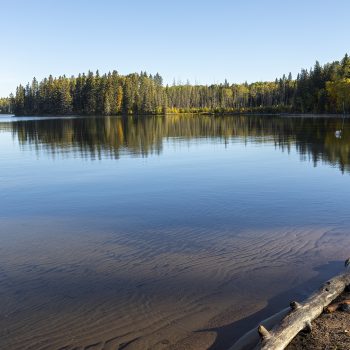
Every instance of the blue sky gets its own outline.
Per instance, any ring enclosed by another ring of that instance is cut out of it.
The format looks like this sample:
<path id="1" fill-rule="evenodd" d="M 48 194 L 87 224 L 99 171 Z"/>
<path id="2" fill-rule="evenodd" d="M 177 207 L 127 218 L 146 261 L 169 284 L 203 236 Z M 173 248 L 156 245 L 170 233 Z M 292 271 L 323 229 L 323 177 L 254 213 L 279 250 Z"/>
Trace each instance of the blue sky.
<path id="1" fill-rule="evenodd" d="M 48 75 L 70 75 L 98 69 L 103 73 L 115 69 L 124 74 L 142 70 L 151 73 L 159 72 L 170 85 L 173 80 L 206 83 L 220 82 L 227 78 L 229 82 L 272 80 L 290 71 L 295 75 L 302 67 L 309 68 L 317 59 L 322 63 L 339 59 L 350 50 L 350 23 L 349 19 L 350 1 L 346 0 L 278 0 L 201 0 L 174 1 L 160 0 L 114 0 L 30 0 L 0 0 L 1 17 L 0 22 L 1 43 L 0 62 L 0 96 L 7 96 L 20 83 L 25 83 L 35 76 L 40 79 Z"/>

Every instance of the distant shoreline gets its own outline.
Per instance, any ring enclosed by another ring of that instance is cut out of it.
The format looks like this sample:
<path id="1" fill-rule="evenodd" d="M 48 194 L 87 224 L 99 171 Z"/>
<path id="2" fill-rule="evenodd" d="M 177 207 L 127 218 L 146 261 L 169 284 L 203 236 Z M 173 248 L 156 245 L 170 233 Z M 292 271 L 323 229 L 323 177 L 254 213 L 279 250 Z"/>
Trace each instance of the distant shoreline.
<path id="1" fill-rule="evenodd" d="M 139 114 L 128 114 L 106 115 L 96 114 L 92 115 L 88 114 L 22 114 L 18 115 L 11 113 L 0 113 L 0 116 L 3 115 L 19 118 L 32 117 L 46 117 L 60 118 L 73 117 L 99 117 L 103 118 L 112 117 L 140 117 L 163 116 L 190 115 L 213 116 L 217 117 L 220 116 L 272 116 L 295 117 L 320 117 L 329 118 L 333 117 L 340 118 L 350 118 L 350 113 L 343 114 L 339 113 L 270 113 L 248 112 L 228 112 L 224 113 L 206 112 L 172 112 L 170 113 L 165 113 L 153 114 L 149 113 Z"/>

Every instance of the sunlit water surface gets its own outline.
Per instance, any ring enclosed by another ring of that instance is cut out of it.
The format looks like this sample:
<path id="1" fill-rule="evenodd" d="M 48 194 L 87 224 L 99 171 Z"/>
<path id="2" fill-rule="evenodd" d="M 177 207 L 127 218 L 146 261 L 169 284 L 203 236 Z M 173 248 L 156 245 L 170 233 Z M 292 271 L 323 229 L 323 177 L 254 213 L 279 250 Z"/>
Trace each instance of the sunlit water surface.
<path id="1" fill-rule="evenodd" d="M 290 300 L 302 300 L 323 281 L 343 269 L 343 260 L 350 255 L 350 176 L 350 125 L 347 119 L 326 117 L 292 117 L 246 116 L 222 117 L 180 115 L 172 116 L 120 118 L 116 117 L 18 118 L 0 115 L 0 349 L 223 349 L 262 319 L 286 306 Z M 335 130 L 342 130 L 342 138 L 335 137 Z"/>

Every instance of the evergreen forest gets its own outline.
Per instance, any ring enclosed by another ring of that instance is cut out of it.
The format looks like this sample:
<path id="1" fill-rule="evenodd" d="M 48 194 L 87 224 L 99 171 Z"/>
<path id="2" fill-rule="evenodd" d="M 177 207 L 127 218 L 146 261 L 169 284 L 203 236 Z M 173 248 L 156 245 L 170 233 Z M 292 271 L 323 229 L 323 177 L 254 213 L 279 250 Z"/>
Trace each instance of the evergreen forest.
<path id="1" fill-rule="evenodd" d="M 69 77 L 64 76 L 56 77 L 50 76 L 40 81 L 35 78 L 25 86 L 19 85 L 16 89 L 15 95 L 0 99 L 0 113 L 7 113 L 11 112 L 17 115 L 62 115 L 75 114 L 82 115 L 157 114 L 191 112 L 196 113 L 214 113 L 219 114 L 242 113 L 350 113 L 350 57 L 346 54 L 341 60 L 321 65 L 317 61 L 311 69 L 304 69 L 293 79 L 291 72 L 274 81 L 234 84 L 229 84 L 226 80 L 222 84 L 204 85 L 179 84 L 164 85 L 162 77 L 158 74 L 150 75 L 145 72 L 121 75 L 116 70 L 102 75 L 97 71 L 85 73 Z"/>

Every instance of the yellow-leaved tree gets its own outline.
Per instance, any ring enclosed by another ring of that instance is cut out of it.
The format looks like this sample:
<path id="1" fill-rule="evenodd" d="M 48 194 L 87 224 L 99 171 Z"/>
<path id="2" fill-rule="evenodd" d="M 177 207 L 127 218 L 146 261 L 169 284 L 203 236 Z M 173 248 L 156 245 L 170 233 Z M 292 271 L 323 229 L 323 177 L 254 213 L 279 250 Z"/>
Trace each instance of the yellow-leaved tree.
<path id="1" fill-rule="evenodd" d="M 334 81 L 330 81 L 326 83 L 326 87 L 327 93 L 330 99 L 331 109 L 335 109 L 338 112 L 350 112 L 350 78 L 344 78 Z"/>

